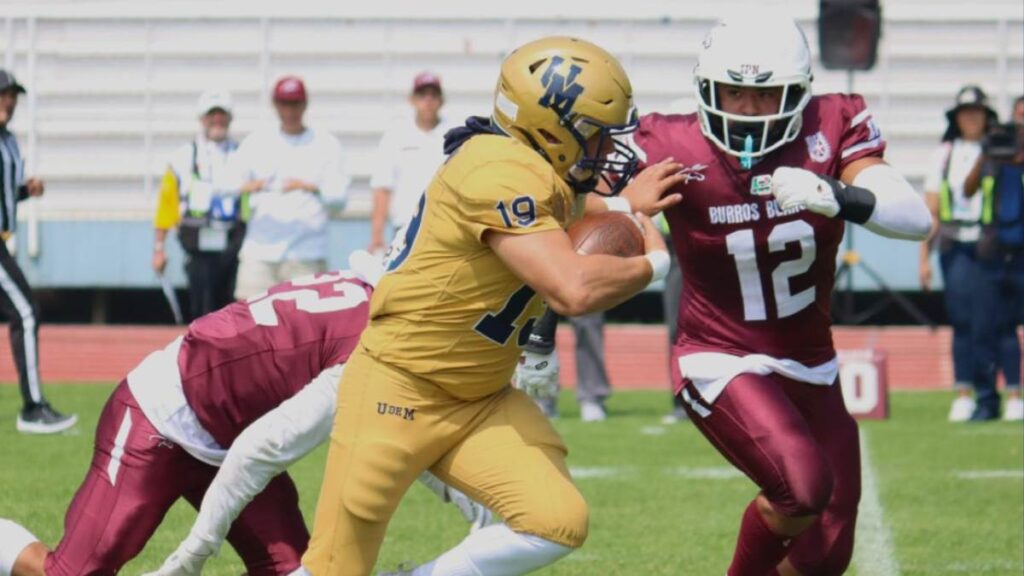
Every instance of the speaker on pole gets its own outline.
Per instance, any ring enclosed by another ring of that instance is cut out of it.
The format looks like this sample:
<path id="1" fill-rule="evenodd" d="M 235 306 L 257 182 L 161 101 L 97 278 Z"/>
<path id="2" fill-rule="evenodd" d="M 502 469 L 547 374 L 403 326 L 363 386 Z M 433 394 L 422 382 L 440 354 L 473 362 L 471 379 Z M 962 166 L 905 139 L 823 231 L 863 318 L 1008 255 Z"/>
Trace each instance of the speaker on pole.
<path id="1" fill-rule="evenodd" d="M 881 9 L 879 0 L 820 0 L 818 26 L 819 46 L 822 64 L 828 70 L 870 70 L 876 63 L 878 43 L 881 33 Z"/>

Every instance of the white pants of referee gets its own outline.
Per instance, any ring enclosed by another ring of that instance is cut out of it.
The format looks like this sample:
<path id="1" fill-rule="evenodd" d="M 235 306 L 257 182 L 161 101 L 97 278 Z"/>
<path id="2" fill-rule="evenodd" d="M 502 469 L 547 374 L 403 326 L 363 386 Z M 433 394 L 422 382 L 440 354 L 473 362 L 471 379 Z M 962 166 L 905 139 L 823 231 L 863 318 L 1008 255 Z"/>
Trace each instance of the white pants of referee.
<path id="1" fill-rule="evenodd" d="M 31 290 L 16 260 L 9 252 L 5 243 L 0 239 L 0 313 L 9 321 L 11 346 L 17 371 L 19 376 L 19 383 L 25 409 L 44 402 L 39 375 L 38 338 L 38 311 L 31 294 Z"/>

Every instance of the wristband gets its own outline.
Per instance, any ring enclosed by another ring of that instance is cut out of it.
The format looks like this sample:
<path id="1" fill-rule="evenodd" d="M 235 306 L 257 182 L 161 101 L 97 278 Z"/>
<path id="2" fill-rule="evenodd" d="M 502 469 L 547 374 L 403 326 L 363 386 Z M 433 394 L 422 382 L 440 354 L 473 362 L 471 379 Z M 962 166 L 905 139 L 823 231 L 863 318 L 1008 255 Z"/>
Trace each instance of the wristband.
<path id="1" fill-rule="evenodd" d="M 645 257 L 651 266 L 652 272 L 651 282 L 663 280 L 667 276 L 671 266 L 671 259 L 667 251 L 663 250 L 657 250 L 645 255 Z"/>
<path id="2" fill-rule="evenodd" d="M 548 308 L 545 312 L 534 324 L 525 347 L 526 351 L 538 354 L 549 354 L 555 349 L 555 338 L 558 320 L 558 316 L 552 309 Z"/>
<path id="3" fill-rule="evenodd" d="M 154 252 L 159 252 L 164 250 L 165 246 L 164 242 L 163 241 L 159 241 L 154 244 Z"/>
<path id="4" fill-rule="evenodd" d="M 629 200 L 620 196 L 608 196 L 602 198 L 606 205 L 608 211 L 632 214 L 631 206 Z"/>
<path id="5" fill-rule="evenodd" d="M 818 175 L 831 189 L 839 207 L 838 217 L 857 224 L 864 224 L 869 220 L 874 211 L 876 203 L 876 198 L 874 193 L 864 188 L 845 184 L 833 178 Z"/>

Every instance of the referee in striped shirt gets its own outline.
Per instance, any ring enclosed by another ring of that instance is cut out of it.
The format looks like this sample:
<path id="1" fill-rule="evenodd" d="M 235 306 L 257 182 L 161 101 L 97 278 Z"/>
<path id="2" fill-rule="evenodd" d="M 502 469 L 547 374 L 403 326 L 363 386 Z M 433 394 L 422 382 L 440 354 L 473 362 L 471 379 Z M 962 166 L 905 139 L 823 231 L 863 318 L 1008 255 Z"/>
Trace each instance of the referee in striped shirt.
<path id="1" fill-rule="evenodd" d="M 7 317 L 10 323 L 10 338 L 24 405 L 17 420 L 17 429 L 24 433 L 46 434 L 60 432 L 75 425 L 78 416 L 72 415 L 65 416 L 54 410 L 44 398 L 40 382 L 38 360 L 38 313 L 28 284 L 14 257 L 10 254 L 4 241 L 0 241 L 0 315 Z M 42 180 L 24 177 L 24 165 L 15 136 L 7 129 L 16 108 L 19 95 L 27 92 L 9 71 L 0 69 L 0 193 L 0 233 L 4 240 L 15 231 L 17 203 L 25 198 L 42 196 L 44 189 Z"/>

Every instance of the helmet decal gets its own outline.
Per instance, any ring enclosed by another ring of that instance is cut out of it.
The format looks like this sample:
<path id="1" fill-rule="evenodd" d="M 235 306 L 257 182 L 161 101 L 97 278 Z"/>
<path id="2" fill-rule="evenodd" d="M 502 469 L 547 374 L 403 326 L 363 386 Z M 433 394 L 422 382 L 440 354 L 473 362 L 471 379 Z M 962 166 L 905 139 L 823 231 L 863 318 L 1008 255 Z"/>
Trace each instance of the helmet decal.
<path id="1" fill-rule="evenodd" d="M 582 85 L 575 82 L 576 77 L 583 70 L 578 66 L 570 63 L 568 75 L 564 76 L 556 71 L 564 62 L 564 58 L 557 56 L 553 56 L 549 65 L 541 78 L 541 84 L 547 88 L 539 101 L 539 105 L 555 110 L 558 115 L 564 117 L 569 116 L 578 97 L 583 93 L 584 89 Z"/>

